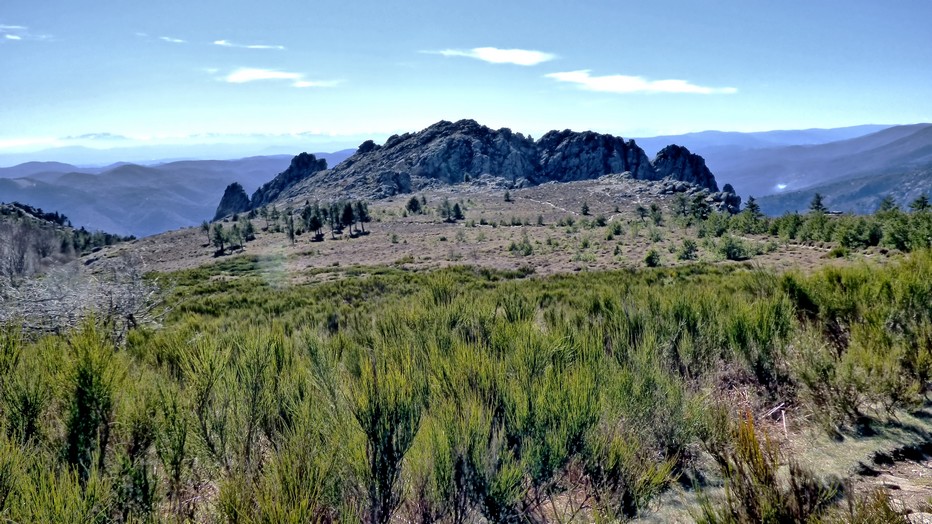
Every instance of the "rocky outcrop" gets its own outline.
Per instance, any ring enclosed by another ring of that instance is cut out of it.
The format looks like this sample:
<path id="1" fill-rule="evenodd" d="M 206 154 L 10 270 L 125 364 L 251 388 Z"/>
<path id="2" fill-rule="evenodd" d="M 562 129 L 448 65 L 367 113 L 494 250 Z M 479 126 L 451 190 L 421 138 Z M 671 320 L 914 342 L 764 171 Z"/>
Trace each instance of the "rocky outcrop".
<path id="1" fill-rule="evenodd" d="M 319 172 L 327 171 L 327 163 L 325 159 L 318 159 L 313 155 L 305 152 L 294 157 L 289 168 L 277 175 L 274 179 L 257 189 L 253 194 L 251 201 L 252 208 L 258 208 L 273 202 L 286 191 Z"/>
<path id="2" fill-rule="evenodd" d="M 246 212 L 250 210 L 250 200 L 244 188 L 238 183 L 234 182 L 227 187 L 215 213 L 213 220 L 215 221 L 233 214 Z"/>
<path id="3" fill-rule="evenodd" d="M 387 173 L 406 174 L 414 186 L 419 187 L 433 180 L 446 184 L 460 183 L 483 174 L 493 174 L 513 181 L 534 173 L 536 169 L 534 158 L 536 151 L 534 141 L 505 129 L 495 131 L 469 120 L 454 123 L 443 121 L 433 125 L 420 132 L 391 136 L 381 148 L 369 142 L 364 143 L 353 157 L 334 169 L 334 173 L 345 179 L 372 179 Z"/>
<path id="4" fill-rule="evenodd" d="M 536 183 L 543 183 L 553 181 L 564 182 L 593 179 L 606 174 L 615 173 L 630 172 L 634 178 L 642 180 L 656 180 L 660 178 L 652 167 L 645 153 L 632 141 L 626 141 L 620 137 L 592 132 L 576 132 L 566 130 L 548 132 L 536 143 L 538 168 L 534 175 L 526 178 Z"/>
<path id="5" fill-rule="evenodd" d="M 718 186 L 713 174 L 707 167 L 704 160 L 701 156 L 690 153 L 687 148 L 676 145 L 669 145 L 658 152 L 652 164 L 659 178 L 669 178 L 680 181 L 691 183 L 714 192 L 718 192 Z"/>
<path id="6" fill-rule="evenodd" d="M 659 184 L 659 194 L 664 195 L 673 195 L 679 193 L 683 193 L 690 197 L 701 196 L 709 206 L 717 211 L 728 212 L 733 214 L 740 212 L 741 197 L 737 195 L 730 184 L 725 184 L 722 191 L 710 192 L 708 188 L 689 182 L 676 180 L 671 178 L 665 178 Z"/>
<path id="7" fill-rule="evenodd" d="M 312 194 L 325 198 L 339 195 L 351 198 L 380 198 L 419 190 L 435 185 L 494 180 L 513 188 L 546 183 L 595 179 L 607 174 L 629 172 L 634 179 L 653 181 L 667 179 L 684 182 L 718 193 L 717 183 L 702 158 L 679 146 L 667 146 L 652 163 L 635 141 L 596 132 L 551 131 L 536 141 L 506 128 L 494 130 L 470 120 L 456 122 L 441 121 L 419 132 L 391 136 L 381 147 L 370 140 L 361 144 L 353 156 L 329 170 L 311 155 L 303 154 L 295 158 L 291 167 L 253 194 L 252 207 L 259 207 L 279 198 L 306 198 Z"/>

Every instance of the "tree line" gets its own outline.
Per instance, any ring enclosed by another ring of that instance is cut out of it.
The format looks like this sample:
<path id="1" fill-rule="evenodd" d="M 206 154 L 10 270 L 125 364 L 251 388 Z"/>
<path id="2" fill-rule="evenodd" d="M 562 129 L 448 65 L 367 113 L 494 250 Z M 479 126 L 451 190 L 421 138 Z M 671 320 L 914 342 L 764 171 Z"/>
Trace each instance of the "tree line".
<path id="1" fill-rule="evenodd" d="M 83 227 L 76 229 L 72 228 L 66 216 L 57 212 L 45 212 L 40 209 L 17 203 L 0 205 L 0 273 L 12 284 L 16 284 L 16 279 L 32 275 L 54 265 L 61 264 L 105 246 L 136 239 L 132 236 L 123 236 L 100 231 L 88 231 Z"/>
<path id="2" fill-rule="evenodd" d="M 227 250 L 242 249 L 246 243 L 255 239 L 256 233 L 252 220 L 263 220 L 261 230 L 266 232 L 285 233 L 290 243 L 295 245 L 298 236 L 308 232 L 312 242 L 320 242 L 325 240 L 325 228 L 329 230 L 331 238 L 335 239 L 347 230 L 352 238 L 369 234 L 364 225 L 372 221 L 368 202 L 361 200 L 336 200 L 325 203 L 305 201 L 304 206 L 299 209 L 288 207 L 280 211 L 276 206 L 264 206 L 251 210 L 246 215 L 234 214 L 230 220 L 232 225 L 224 228 L 224 222 L 216 222 L 212 224 L 207 221 L 202 222 L 201 229 L 207 238 L 207 245 L 212 245 L 217 248 L 217 253 L 222 254 Z"/>

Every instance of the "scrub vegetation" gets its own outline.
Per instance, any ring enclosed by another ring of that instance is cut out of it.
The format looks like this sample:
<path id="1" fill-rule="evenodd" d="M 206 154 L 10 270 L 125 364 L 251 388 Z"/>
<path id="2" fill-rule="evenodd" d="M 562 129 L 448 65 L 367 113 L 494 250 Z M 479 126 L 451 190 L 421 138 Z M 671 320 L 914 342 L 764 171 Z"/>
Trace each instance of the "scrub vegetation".
<path id="1" fill-rule="evenodd" d="M 700 457 L 713 456 L 724 479 L 724 497 L 706 497 L 694 517 L 705 522 L 849 521 L 858 510 L 884 514 L 886 498 L 858 498 L 846 508 L 838 501 L 845 491 L 837 481 L 795 466 L 747 416 L 779 401 L 795 407 L 831 433 L 854 434 L 870 422 L 923 406 L 932 375 L 932 252 L 919 249 L 894 261 L 827 268 L 810 274 L 772 272 L 735 265 L 696 265 L 530 278 L 523 272 L 501 272 L 461 266 L 421 273 L 383 267 L 353 269 L 355 277 L 317 284 L 290 284 L 270 277 L 279 259 L 245 255 L 168 276 L 173 285 L 163 325 L 134 328 L 119 345 L 108 336 L 107 319 L 90 319 L 67 333 L 27 339 L 15 326 L 4 329 L 0 344 L 0 517 L 11 522 L 402 522 L 613 522 L 651 513 L 672 484 L 697 482 Z M 782 464 L 790 464 L 788 475 L 776 474 Z"/>

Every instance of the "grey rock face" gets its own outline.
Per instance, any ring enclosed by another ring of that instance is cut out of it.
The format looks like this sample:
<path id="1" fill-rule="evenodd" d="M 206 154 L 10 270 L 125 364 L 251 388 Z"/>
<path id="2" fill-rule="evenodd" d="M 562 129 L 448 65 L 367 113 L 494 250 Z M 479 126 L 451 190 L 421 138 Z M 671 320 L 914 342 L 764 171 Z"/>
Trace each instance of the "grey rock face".
<path id="1" fill-rule="evenodd" d="M 214 221 L 229 215 L 246 212 L 250 210 L 250 200 L 242 185 L 234 182 L 227 187 L 215 213 Z"/>
<path id="2" fill-rule="evenodd" d="M 706 188 L 713 192 L 719 192 L 717 183 L 714 176 L 705 164 L 705 160 L 701 156 L 690 153 L 687 148 L 675 145 L 669 145 L 657 153 L 652 163 L 660 178 L 669 177 L 676 180 L 687 182 Z"/>
<path id="3" fill-rule="evenodd" d="M 290 168 L 253 194 L 252 207 L 260 207 L 280 197 L 298 197 L 312 193 L 354 198 L 382 198 L 438 185 L 491 180 L 502 181 L 508 187 L 594 179 L 609 174 L 628 172 L 633 179 L 656 181 L 666 178 L 702 187 L 713 192 L 719 191 L 715 179 L 702 158 L 678 146 L 667 146 L 652 163 L 634 141 L 595 132 L 551 131 L 537 141 L 505 128 L 494 130 L 470 120 L 455 122 L 441 121 L 419 132 L 391 136 L 382 147 L 371 141 L 364 142 L 353 156 L 330 170 L 312 155 L 302 154 L 294 159 Z"/>
<path id="4" fill-rule="evenodd" d="M 346 180 L 357 179 L 372 173 L 407 173 L 412 178 L 412 187 L 423 187 L 433 182 L 452 184 L 479 179 L 486 175 L 507 181 L 511 184 L 539 184 L 553 181 L 562 182 L 591 179 L 611 173 L 631 172 L 636 179 L 655 180 L 660 178 L 643 151 L 633 142 L 618 137 L 591 132 L 552 131 L 537 141 L 506 128 L 494 130 L 470 120 L 455 122 L 442 121 L 420 132 L 391 136 L 381 148 L 369 142 L 362 145 L 356 155 L 333 170 L 333 175 Z"/>
<path id="5" fill-rule="evenodd" d="M 626 141 L 619 137 L 600 134 L 589 131 L 580 133 L 565 130 L 560 132 L 552 131 L 543 136 L 537 143 L 539 169 L 535 177 L 527 177 L 538 183 L 553 181 L 565 182 L 591 179 L 611 173 L 631 172 L 635 179 L 648 180 L 658 180 L 657 173 L 652 167 L 645 153 L 632 141 Z"/>
<path id="6" fill-rule="evenodd" d="M 313 155 L 305 152 L 294 157 L 289 168 L 279 174 L 271 181 L 258 188 L 253 194 L 251 204 L 254 209 L 269 204 L 290 188 L 318 173 L 327 169 L 326 159 L 318 159 Z"/>
<path id="7" fill-rule="evenodd" d="M 374 183 L 376 190 L 372 197 L 377 198 L 382 198 L 395 195 L 401 193 L 409 193 L 412 191 L 410 175 L 388 170 L 380 173 L 374 177 Z"/>

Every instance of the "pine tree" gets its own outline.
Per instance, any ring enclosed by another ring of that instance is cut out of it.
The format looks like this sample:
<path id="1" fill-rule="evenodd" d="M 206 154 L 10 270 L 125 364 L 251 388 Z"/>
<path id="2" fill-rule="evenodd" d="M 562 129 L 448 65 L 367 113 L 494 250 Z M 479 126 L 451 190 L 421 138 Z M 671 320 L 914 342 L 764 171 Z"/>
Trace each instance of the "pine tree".
<path id="1" fill-rule="evenodd" d="M 342 207 L 340 222 L 342 227 L 350 227 L 352 228 L 355 224 L 356 219 L 354 211 L 353 206 L 350 202 L 345 202 Z"/>
<path id="2" fill-rule="evenodd" d="M 255 229 L 251 221 L 247 220 L 244 225 L 243 232 L 244 240 L 248 242 L 255 239 Z"/>
<path id="3" fill-rule="evenodd" d="M 886 195 L 881 201 L 878 208 L 877 213 L 882 214 L 900 210 L 892 196 Z"/>
<path id="4" fill-rule="evenodd" d="M 356 218 L 360 224 L 363 233 L 365 233 L 365 229 L 364 224 L 371 221 L 371 215 L 369 214 L 368 205 L 365 201 L 357 201 L 354 205 L 354 210 Z"/>
<path id="5" fill-rule="evenodd" d="M 657 203 L 651 203 L 650 208 L 650 216 L 654 225 L 659 227 L 662 223 L 663 217 L 661 209 Z"/>
<path id="6" fill-rule="evenodd" d="M 930 203 L 929 199 L 927 195 L 923 194 L 915 200 L 910 204 L 910 209 L 914 212 L 922 212 L 926 211 L 930 209 Z"/>
<path id="7" fill-rule="evenodd" d="M 324 235 L 321 230 L 324 224 L 321 216 L 319 213 L 311 216 L 309 223 L 309 230 L 314 231 L 315 237 L 319 239 Z"/>
<path id="8" fill-rule="evenodd" d="M 407 202 L 406 207 L 407 211 L 413 214 L 420 214 L 422 211 L 421 201 L 415 196 L 412 196 L 410 200 Z"/>
<path id="9" fill-rule="evenodd" d="M 294 221 L 293 214 L 290 213 L 286 215 L 285 221 L 287 237 L 292 245 L 296 244 L 295 243 L 295 239 L 296 233 Z"/>
<path id="10" fill-rule="evenodd" d="M 820 193 L 816 193 L 813 198 L 810 204 L 810 211 L 816 213 L 823 213 L 827 212 L 827 208 L 824 204 L 824 197 Z"/>
<path id="11" fill-rule="evenodd" d="M 648 211 L 644 206 L 640 205 L 638 205 L 636 209 L 636 213 L 637 213 L 639 219 L 643 222 L 644 220 L 648 215 Z"/>
<path id="12" fill-rule="evenodd" d="M 745 209 L 751 217 L 755 219 L 759 219 L 763 216 L 759 205 L 756 200 L 753 196 L 749 196 L 748 200 L 745 206 Z"/>
<path id="13" fill-rule="evenodd" d="M 218 249 L 220 253 L 224 253 L 224 247 L 226 240 L 226 232 L 224 231 L 222 223 L 217 222 L 213 228 L 212 239 L 213 243 Z"/>

